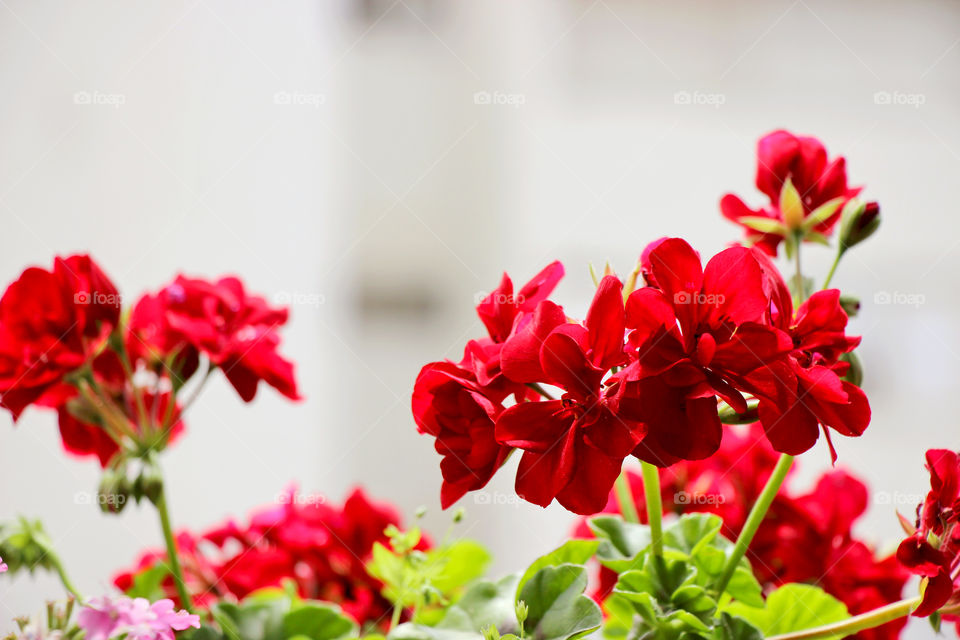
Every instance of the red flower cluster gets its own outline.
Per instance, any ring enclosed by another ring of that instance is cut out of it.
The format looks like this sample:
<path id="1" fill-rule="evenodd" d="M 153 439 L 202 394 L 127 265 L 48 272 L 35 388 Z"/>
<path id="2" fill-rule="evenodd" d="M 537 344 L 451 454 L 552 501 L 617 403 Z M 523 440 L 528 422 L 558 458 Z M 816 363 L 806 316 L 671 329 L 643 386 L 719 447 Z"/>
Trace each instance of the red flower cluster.
<path id="1" fill-rule="evenodd" d="M 248 295 L 239 279 L 228 277 L 214 282 L 180 277 L 155 295 L 145 295 L 135 303 L 128 322 L 121 322 L 121 297 L 113 283 L 88 256 L 57 257 L 52 271 L 29 267 L 0 297 L 0 403 L 17 419 L 29 404 L 57 409 L 64 448 L 73 454 L 97 456 L 104 467 L 125 444 L 162 449 L 183 429 L 175 394 L 198 369 L 201 355 L 224 374 L 245 401 L 251 400 L 261 379 L 288 397 L 298 398 L 292 364 L 278 355 L 278 328 L 287 321 L 287 310 L 270 308 L 262 297 Z M 136 372 L 152 373 L 152 383 L 133 380 Z"/>
<path id="2" fill-rule="evenodd" d="M 619 278 L 609 274 L 601 280 L 584 322 L 569 320 L 561 307 L 547 298 L 563 271 L 557 262 L 546 268 L 514 298 L 509 278 L 477 308 L 490 337 L 468 343 L 462 362 L 430 362 L 420 373 L 413 393 L 413 413 L 420 431 L 435 436 L 444 479 L 442 502 L 445 508 L 467 492 L 484 486 L 514 448 L 523 451 L 516 482 L 518 496 L 545 507 L 554 499 L 575 513 L 590 514 L 601 509 L 626 457 L 631 454 L 660 466 L 707 458 L 720 448 L 723 432 L 717 405 L 721 400 L 739 413 L 748 413 L 747 395 L 758 399 L 758 416 L 775 449 L 795 455 L 814 446 L 821 426 L 849 436 L 860 435 L 869 423 L 869 405 L 858 387 L 842 379 L 850 365 L 839 358 L 860 343 L 845 334 L 847 319 L 835 290 L 821 292 L 794 312 L 787 286 L 768 258 L 757 250 L 737 246 L 720 252 L 703 267 L 697 253 L 683 240 L 674 238 L 656 241 L 642 253 L 641 269 L 647 286 L 626 293 Z M 555 399 L 544 387 L 555 389 L 561 396 Z"/>
<path id="3" fill-rule="evenodd" d="M 931 480 L 931 489 L 923 503 L 917 507 L 916 531 L 900 544 L 896 557 L 909 571 L 926 579 L 922 602 L 913 615 L 923 618 L 947 606 L 957 609 L 950 612 L 952 620 L 957 620 L 960 613 L 960 455 L 950 450 L 934 449 L 926 453 L 927 466 Z"/>
<path id="4" fill-rule="evenodd" d="M 751 545 L 748 554 L 756 575 L 767 590 L 789 582 L 815 583 L 845 603 L 853 615 L 898 601 L 908 576 L 893 556 L 877 558 L 872 548 L 852 535 L 852 527 L 867 509 L 868 489 L 860 480 L 841 469 L 821 475 L 812 491 L 804 493 L 780 491 Z M 715 513 L 724 520 L 723 535 L 735 540 L 744 524 L 748 513 L 770 475 L 778 457 L 765 439 L 759 424 L 743 430 L 731 430 L 717 454 L 706 460 L 681 462 L 660 472 L 663 507 L 666 514 L 701 512 Z M 902 619 L 859 634 L 860 640 L 890 640 L 897 637 L 906 620 Z M 647 520 L 641 477 L 630 472 L 629 480 L 643 522 Z M 596 599 L 606 598 L 616 581 L 616 574 L 602 569 Z M 604 513 L 620 513 L 615 495 L 611 493 Z M 576 537 L 591 537 L 590 531 L 583 519 L 575 531 Z"/>
<path id="5" fill-rule="evenodd" d="M 288 580 L 295 582 L 300 597 L 335 602 L 359 623 L 377 625 L 390 616 L 391 604 L 380 595 L 381 584 L 367 574 L 365 567 L 375 542 L 386 543 L 385 528 L 389 525 L 401 526 L 400 516 L 392 506 L 371 502 L 360 488 L 352 491 L 341 507 L 327 504 L 320 496 L 301 496 L 293 486 L 283 494 L 279 503 L 254 511 L 247 524 L 242 526 L 231 520 L 198 535 L 185 531 L 176 535 L 187 586 L 196 605 L 205 608 L 218 601 L 242 598 L 258 589 L 277 586 Z M 165 551 L 149 551 L 141 556 L 134 569 L 115 575 L 114 584 L 125 592 L 133 587 L 136 576 L 165 562 Z M 172 577 L 168 575 L 162 584 L 166 597 L 179 601 Z M 429 548 L 429 542 L 421 542 L 421 549 Z"/>
<path id="6" fill-rule="evenodd" d="M 789 228 L 792 221 L 785 219 L 785 212 L 781 210 L 781 192 L 788 180 L 798 192 L 804 219 L 820 207 L 833 201 L 832 212 L 812 227 L 812 231 L 825 236 L 832 233 L 840 217 L 841 210 L 846 202 L 860 193 L 862 187 L 848 187 L 844 157 L 838 157 L 830 162 L 824 145 L 815 138 L 795 135 L 783 130 L 777 130 L 765 136 L 758 141 L 756 187 L 769 198 L 769 204 L 753 210 L 736 195 L 728 194 L 721 199 L 721 210 L 724 216 L 744 227 L 747 242 L 760 248 L 769 255 L 776 256 L 779 244 L 786 238 L 784 231 L 751 224 L 751 219 L 766 219 Z"/>

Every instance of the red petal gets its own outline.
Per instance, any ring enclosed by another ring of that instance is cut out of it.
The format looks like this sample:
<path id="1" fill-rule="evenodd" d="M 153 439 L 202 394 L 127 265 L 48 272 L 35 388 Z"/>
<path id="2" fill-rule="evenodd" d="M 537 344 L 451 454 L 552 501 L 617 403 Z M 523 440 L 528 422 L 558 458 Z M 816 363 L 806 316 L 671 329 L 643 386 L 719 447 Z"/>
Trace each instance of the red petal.
<path id="1" fill-rule="evenodd" d="M 515 332 L 505 343 L 500 354 L 502 372 L 511 380 L 522 383 L 537 382 L 546 382 L 546 376 L 540 364 L 540 352 L 543 341 L 556 327 L 566 322 L 566 318 L 561 307 L 549 301 L 543 301 L 537 307 L 533 315 L 522 328 Z"/>

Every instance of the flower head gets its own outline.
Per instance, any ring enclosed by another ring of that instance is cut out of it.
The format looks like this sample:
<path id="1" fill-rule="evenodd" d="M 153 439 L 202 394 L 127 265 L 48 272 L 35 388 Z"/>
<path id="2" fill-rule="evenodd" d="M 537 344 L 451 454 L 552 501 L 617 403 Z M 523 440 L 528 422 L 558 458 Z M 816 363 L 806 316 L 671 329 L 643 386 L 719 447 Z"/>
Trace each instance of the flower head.
<path id="1" fill-rule="evenodd" d="M 722 215 L 744 227 L 747 241 L 775 257 L 779 245 L 789 232 L 793 231 L 815 212 L 817 216 L 809 230 L 822 235 L 829 235 L 834 230 L 844 205 L 858 194 L 862 187 L 848 187 L 844 157 L 840 157 L 830 160 L 823 143 L 813 137 L 797 136 L 784 130 L 777 130 L 760 139 L 757 146 L 757 162 L 756 187 L 769 198 L 769 203 L 753 210 L 736 195 L 726 194 L 721 201 Z"/>
<path id="2" fill-rule="evenodd" d="M 200 627 L 199 616 L 190 614 L 183 610 L 177 611 L 173 602 L 169 598 L 152 603 L 143 598 L 130 598 L 125 596 L 109 597 L 105 596 L 92 599 L 81 608 L 77 621 L 78 626 L 86 632 L 85 637 L 89 640 L 106 640 L 121 635 L 132 640 L 174 640 L 174 631 Z"/>

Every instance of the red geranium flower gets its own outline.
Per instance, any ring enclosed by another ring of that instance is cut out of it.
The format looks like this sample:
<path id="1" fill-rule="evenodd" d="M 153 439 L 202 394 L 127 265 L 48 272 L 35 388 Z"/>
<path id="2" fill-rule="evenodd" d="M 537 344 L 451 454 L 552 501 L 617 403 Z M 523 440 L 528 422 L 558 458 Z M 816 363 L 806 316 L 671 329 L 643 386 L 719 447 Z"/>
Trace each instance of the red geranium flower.
<path id="1" fill-rule="evenodd" d="M 625 414 L 646 425 L 650 432 L 635 452 L 638 457 L 663 467 L 682 459 L 703 459 L 715 453 L 721 444 L 722 428 L 717 412 L 718 396 L 741 414 L 748 409 L 742 391 L 753 390 L 747 383 L 747 375 L 783 357 L 792 348 L 788 335 L 766 324 L 769 301 L 761 266 L 753 251 L 742 247 L 730 248 L 714 256 L 703 269 L 698 255 L 685 241 L 676 238 L 660 240 L 645 252 L 644 272 L 650 285 L 631 294 L 627 303 L 627 326 L 633 330 L 629 343 L 636 348 L 634 362 L 621 374 L 628 381 L 622 404 Z"/>
<path id="2" fill-rule="evenodd" d="M 461 498 L 466 492 L 483 488 L 505 460 L 512 448 L 499 444 L 494 437 L 495 420 L 503 410 L 500 400 L 488 397 L 469 371 L 449 362 L 435 362 L 425 366 L 418 375 L 412 399 L 413 415 L 420 433 L 426 433 L 436 438 L 435 447 L 442 457 L 441 468 L 443 479 L 441 491 L 441 504 L 445 509 Z"/>
<path id="3" fill-rule="evenodd" d="M 781 277 L 769 261 L 761 259 L 770 286 L 774 289 L 771 322 L 790 336 L 793 348 L 787 358 L 750 376 L 750 382 L 759 392 L 759 417 L 773 446 L 780 452 L 796 455 L 810 449 L 817 441 L 821 427 L 826 437 L 834 460 L 836 456 L 827 427 L 845 436 L 860 436 L 869 424 L 871 413 L 868 399 L 862 390 L 853 383 L 842 379 L 849 369 L 849 363 L 839 359 L 841 355 L 851 352 L 859 345 L 860 338 L 846 335 L 847 316 L 839 302 L 840 292 L 834 289 L 816 292 L 794 312 L 790 295 Z"/>
<path id="4" fill-rule="evenodd" d="M 180 276 L 174 282 L 162 289 L 156 297 L 148 296 L 138 302 L 131 325 L 133 349 L 148 359 L 165 361 L 172 356 L 183 357 L 187 363 L 194 362 L 191 349 L 207 355 L 211 363 L 219 367 L 244 401 L 249 402 L 255 397 L 258 383 L 262 380 L 290 399 L 299 399 L 295 381 L 293 364 L 279 355 L 277 351 L 280 340 L 276 329 L 287 322 L 288 310 L 270 307 L 263 297 L 247 294 L 240 279 L 227 276 L 214 282 Z M 188 364 L 184 373 L 191 374 L 195 367 Z"/>
<path id="5" fill-rule="evenodd" d="M 960 604 L 960 578 L 957 573 L 960 566 L 960 499 L 960 455 L 949 450 L 932 449 L 926 453 L 927 466 L 931 480 L 931 489 L 925 500 L 917 509 L 916 532 L 901 543 L 898 549 L 897 558 L 910 572 L 927 579 L 922 602 L 913 615 L 925 618 L 948 604 Z M 937 543 L 931 543 L 931 535 L 936 537 Z"/>
<path id="6" fill-rule="evenodd" d="M 286 579 L 294 582 L 301 597 L 335 602 L 359 623 L 381 624 L 389 615 L 391 604 L 380 595 L 381 584 L 366 573 L 365 564 L 370 558 L 374 542 L 387 542 L 384 530 L 389 524 L 401 526 L 399 514 L 392 506 L 371 502 L 361 489 L 354 490 L 341 507 L 327 504 L 320 496 L 303 496 L 291 487 L 278 503 L 255 511 L 247 524 L 242 526 L 231 520 L 198 535 L 185 531 L 176 535 L 187 586 L 197 606 L 207 607 L 224 598 L 240 599 L 258 589 L 281 585 Z M 163 551 L 150 551 L 143 554 L 133 569 L 116 575 L 113 582 L 123 591 L 133 588 L 135 576 L 166 561 Z M 179 602 L 172 578 L 168 577 L 162 584 L 166 597 Z M 425 550 L 431 545 L 425 538 L 418 548 Z"/>
<path id="7" fill-rule="evenodd" d="M 615 276 L 607 276 L 601 281 L 583 325 L 566 322 L 561 309 L 548 301 L 541 302 L 534 319 L 504 345 L 503 368 L 508 379 L 526 383 L 546 383 L 564 389 L 562 399 L 519 403 L 505 410 L 496 421 L 496 438 L 499 443 L 524 450 L 516 478 L 516 490 L 520 497 L 544 507 L 556 499 L 569 510 L 583 514 L 593 513 L 603 508 L 624 459 L 644 435 L 642 425 L 620 418 L 617 414 L 619 384 L 604 385 L 604 377 L 612 368 L 625 364 L 627 360 L 623 345 L 625 321 L 621 282 Z"/>
<path id="8" fill-rule="evenodd" d="M 751 209 L 736 195 L 726 194 L 721 201 L 721 210 L 724 216 L 744 227 L 748 243 L 755 245 L 770 255 L 776 256 L 778 246 L 785 236 L 777 232 L 761 232 L 741 221 L 745 218 L 764 218 L 784 224 L 784 216 L 779 207 L 781 189 L 789 179 L 800 195 L 804 217 L 831 200 L 839 199 L 835 212 L 812 228 L 815 232 L 826 235 L 832 232 L 840 216 L 843 205 L 861 191 L 861 187 L 852 188 L 847 186 L 845 160 L 841 157 L 829 161 L 825 146 L 815 138 L 795 135 L 783 130 L 776 130 L 758 141 L 756 187 L 770 199 L 769 204 L 758 209 Z"/>
<path id="9" fill-rule="evenodd" d="M 80 367 L 89 360 L 119 321 L 120 307 L 119 294 L 108 278 L 88 256 L 76 255 L 65 258 L 56 258 L 52 271 L 34 267 L 26 269 L 19 278 L 8 287 L 0 300 L 0 404 L 9 410 L 16 420 L 28 405 L 56 406 L 69 390 L 63 383 L 64 376 Z"/>

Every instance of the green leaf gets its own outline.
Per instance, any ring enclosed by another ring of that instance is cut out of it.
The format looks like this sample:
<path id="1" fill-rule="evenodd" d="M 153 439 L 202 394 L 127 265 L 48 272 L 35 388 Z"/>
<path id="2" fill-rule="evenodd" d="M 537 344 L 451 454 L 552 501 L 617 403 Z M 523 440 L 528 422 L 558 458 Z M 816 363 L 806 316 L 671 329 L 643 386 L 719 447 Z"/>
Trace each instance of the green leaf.
<path id="1" fill-rule="evenodd" d="M 802 227 L 805 232 L 812 231 L 814 227 L 826 221 L 833 216 L 845 201 L 845 197 L 838 197 L 826 202 L 813 211 L 804 219 Z"/>
<path id="2" fill-rule="evenodd" d="M 714 629 L 714 638 L 717 640 L 763 640 L 763 635 L 759 630 L 744 619 L 722 612 Z"/>
<path id="3" fill-rule="evenodd" d="M 737 219 L 739 223 L 761 233 L 767 233 L 787 236 L 789 232 L 788 228 L 782 223 L 775 219 L 758 216 L 745 216 Z"/>
<path id="4" fill-rule="evenodd" d="M 479 582 L 469 587 L 459 601 L 448 609 L 445 617 L 437 626 L 437 628 L 475 632 L 479 633 L 481 629 L 494 625 L 501 633 L 513 633 L 519 631 L 515 611 L 515 598 L 519 579 L 519 574 L 512 574 L 495 583 L 487 581 Z"/>
<path id="5" fill-rule="evenodd" d="M 640 557 L 651 545 L 651 536 L 648 526 L 625 522 L 622 518 L 614 516 L 599 516 L 592 519 L 587 523 L 599 541 L 596 556 L 603 565 L 619 573 L 642 567 L 644 558 Z"/>
<path id="6" fill-rule="evenodd" d="M 170 571 L 164 563 L 158 563 L 134 575 L 132 586 L 126 591 L 126 595 L 132 598 L 142 597 L 148 599 L 152 602 L 167 597 L 162 586 L 163 581 L 170 575 Z"/>
<path id="7" fill-rule="evenodd" d="M 491 559 L 491 555 L 487 549 L 479 543 L 471 540 L 461 540 L 453 544 L 433 552 L 428 553 L 428 564 L 438 563 L 442 565 L 441 569 L 432 578 L 432 586 L 444 594 L 448 594 L 482 576 Z"/>
<path id="8" fill-rule="evenodd" d="M 602 622 L 601 611 L 594 601 L 583 594 L 587 584 L 587 572 L 585 567 L 571 564 L 543 567 L 526 582 L 518 597 L 529 606 L 529 613 L 525 627 L 525 636 L 537 640 L 571 640 L 582 636 L 598 628 Z"/>
<path id="9" fill-rule="evenodd" d="M 295 608 L 284 617 L 282 623 L 283 632 L 286 637 L 295 636 L 301 636 L 314 640 L 334 640 L 350 636 L 357 631 L 357 626 L 352 620 L 343 615 L 339 608 L 326 604 L 306 603 Z"/>
<path id="10" fill-rule="evenodd" d="M 243 640 L 285 640 L 286 636 L 283 631 L 283 621 L 291 606 L 290 600 L 282 596 L 276 599 L 239 603 L 220 602 L 212 608 L 215 618 L 222 627 L 228 637 L 237 637 Z"/>
<path id="11" fill-rule="evenodd" d="M 740 603 L 733 603 L 725 608 L 726 612 L 744 619 L 760 630 L 764 636 L 800 631 L 844 620 L 850 616 L 845 605 L 819 588 L 811 585 L 792 583 L 778 588 L 767 597 L 764 607 L 756 608 Z"/>
<path id="12" fill-rule="evenodd" d="M 810 231 L 805 234 L 804 238 L 806 241 L 822 245 L 823 246 L 830 246 L 829 239 L 823 234 L 814 231 Z"/>
<path id="13" fill-rule="evenodd" d="M 519 582 L 517 593 L 521 590 L 528 580 L 541 569 L 548 566 L 554 566 L 562 564 L 585 564 L 596 552 L 600 543 L 596 540 L 572 539 L 553 551 L 537 559 L 525 572 Z"/>

